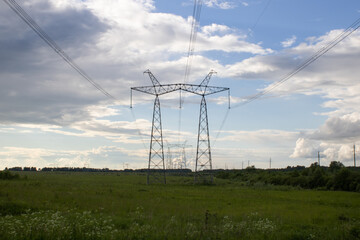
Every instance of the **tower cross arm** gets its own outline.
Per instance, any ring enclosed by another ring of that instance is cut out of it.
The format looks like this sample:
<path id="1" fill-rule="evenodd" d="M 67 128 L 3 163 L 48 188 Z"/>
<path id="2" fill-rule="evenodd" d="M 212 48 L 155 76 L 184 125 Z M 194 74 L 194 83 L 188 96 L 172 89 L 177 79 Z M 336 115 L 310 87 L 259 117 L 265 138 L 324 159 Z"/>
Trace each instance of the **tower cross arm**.
<path id="1" fill-rule="evenodd" d="M 213 74 L 215 74 L 217 73 L 213 70 L 211 70 L 205 78 L 200 84 L 200 86 L 207 86 Z"/>
<path id="2" fill-rule="evenodd" d="M 197 85 L 187 84 L 183 84 L 182 89 L 184 91 L 199 95 L 204 96 L 205 96 L 229 90 L 229 88 L 223 87 L 207 86 Z"/>
<path id="3" fill-rule="evenodd" d="M 181 85 L 183 84 L 166 84 L 164 85 L 152 86 L 148 86 L 132 87 L 131 90 L 133 90 L 149 94 L 154 95 L 161 95 L 176 91 L 181 89 Z"/>
<path id="4" fill-rule="evenodd" d="M 175 83 L 177 84 L 167 84 L 156 86 L 148 86 L 132 87 L 131 90 L 133 90 L 153 95 L 161 95 L 180 90 L 192 93 L 198 95 L 203 95 L 205 96 L 229 90 L 229 88 L 224 87 L 206 86 L 190 84 Z"/>

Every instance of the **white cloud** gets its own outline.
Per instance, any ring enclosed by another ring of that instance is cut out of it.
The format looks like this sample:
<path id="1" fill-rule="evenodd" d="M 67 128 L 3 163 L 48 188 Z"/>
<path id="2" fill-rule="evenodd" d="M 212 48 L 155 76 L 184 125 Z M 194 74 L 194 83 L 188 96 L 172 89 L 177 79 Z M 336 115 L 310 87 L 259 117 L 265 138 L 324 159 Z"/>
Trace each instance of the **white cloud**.
<path id="1" fill-rule="evenodd" d="M 24 2 L 24 6 L 46 32 L 91 76 L 102 86 L 118 99 L 115 103 L 108 100 L 68 66 L 50 49 L 3 3 L 0 12 L 0 122 L 2 126 L 0 132 L 10 133 L 15 132 L 29 133 L 39 130 L 43 132 L 82 137 L 91 137 L 100 136 L 118 143 L 139 143 L 137 128 L 145 135 L 149 133 L 150 121 L 142 119 L 136 121 L 118 120 L 123 112 L 116 109 L 114 105 L 128 105 L 129 86 L 149 85 L 149 79 L 143 77 L 142 71 L 150 67 L 156 75 L 161 77 L 161 82 L 180 82 L 183 78 L 188 46 L 191 18 L 186 19 L 180 16 L 155 12 L 155 4 L 152 0 L 94 1 L 63 0 L 59 1 L 31 0 Z M 360 86 L 359 50 L 360 40 L 360 32 L 355 32 L 311 65 L 272 92 L 275 96 L 289 94 L 320 95 L 325 102 L 321 106 L 330 110 L 324 114 L 330 118 L 317 130 L 305 131 L 301 137 L 294 133 L 278 132 L 271 130 L 260 130 L 254 133 L 236 132 L 226 137 L 235 141 L 247 141 L 239 135 L 247 136 L 252 142 L 264 144 L 272 139 L 280 139 L 277 145 L 286 141 L 294 145 L 295 140 L 299 138 L 292 157 L 309 157 L 318 146 L 328 159 L 343 158 L 348 155 L 347 144 L 359 140 Z M 217 69 L 219 77 L 238 79 L 261 79 L 271 82 L 278 80 L 336 37 L 343 30 L 334 30 L 322 36 L 311 37 L 295 46 L 296 36 L 291 37 L 282 43 L 287 48 L 279 52 L 264 47 L 259 43 L 252 43 L 236 29 L 221 24 L 211 24 L 202 27 L 197 37 L 196 53 L 193 58 L 192 81 L 201 79 L 210 68 Z M 224 65 L 201 54 L 211 51 L 220 51 L 224 53 L 247 53 L 255 55 L 239 62 Z M 203 3 L 207 6 L 228 9 L 234 7 L 234 2 L 210 0 Z M 226 97 L 220 97 L 214 100 L 219 103 L 227 103 Z M 175 139 L 175 131 L 164 129 L 171 138 Z M 137 102 L 145 102 L 149 98 L 142 96 L 137 98 Z M 61 156 L 62 161 L 69 161 L 75 157 Z M 241 103 L 241 99 L 233 97 L 231 101 Z M 336 141 L 344 141 L 343 145 L 337 145 Z M 46 153 L 42 153 L 43 159 L 47 160 Z"/>
<path id="2" fill-rule="evenodd" d="M 136 151 L 129 149 L 122 148 L 114 146 L 102 146 L 97 148 L 85 150 L 59 150 L 40 148 L 9 147 L 4 147 L 0 152 L 1 163 L 0 164 L 0 168 L 20 166 L 22 167 L 26 166 L 43 168 L 44 167 L 85 167 L 83 166 L 99 168 L 105 164 L 110 168 L 114 168 L 121 169 L 121 162 L 119 161 L 119 157 L 124 156 L 131 156 L 133 160 L 131 164 L 134 167 L 146 167 L 142 160 L 148 153 L 144 150 L 138 150 Z"/>
<path id="3" fill-rule="evenodd" d="M 300 158 L 312 159 L 314 162 L 317 161 L 319 151 L 321 163 L 324 165 L 328 165 L 332 161 L 339 161 L 347 165 L 353 165 L 353 145 L 350 143 L 335 143 L 331 142 L 314 140 L 305 138 L 299 138 L 296 142 L 296 146 L 293 152 L 290 156 L 292 158 Z M 356 150 L 356 154 L 358 154 L 359 150 Z"/>
<path id="4" fill-rule="evenodd" d="M 322 126 L 317 130 L 312 133 L 308 134 L 308 137 L 312 139 L 321 140 L 329 142 L 351 142 L 360 141 L 360 112 L 355 112 L 353 113 L 344 115 L 339 117 L 335 116 L 328 118 L 323 126 Z"/>
<path id="5" fill-rule="evenodd" d="M 302 138 L 300 138 L 296 141 L 296 145 L 294 151 L 290 157 L 293 158 L 314 158 L 317 156 L 318 148 L 316 147 L 316 143 L 310 140 Z"/>
<path id="6" fill-rule="evenodd" d="M 219 0 L 205 0 L 204 3 L 207 7 L 216 7 L 222 9 L 231 9 L 236 7 L 236 5 L 232 2 L 225 1 Z"/>
<path id="7" fill-rule="evenodd" d="M 290 38 L 289 38 L 282 42 L 281 43 L 284 48 L 290 47 L 295 43 L 296 39 L 297 39 L 295 35 L 294 35 Z"/>
<path id="8" fill-rule="evenodd" d="M 347 114 L 340 117 L 335 117 L 335 116 L 328 118 L 324 124 L 317 130 L 306 131 L 303 133 L 303 137 L 298 139 L 293 153 L 290 157 L 294 158 L 316 158 L 318 150 L 320 153 L 322 158 L 328 163 L 334 161 L 349 162 L 350 164 L 353 156 L 353 151 L 352 144 L 360 141 L 360 114 L 357 112 L 351 114 Z"/>
<path id="9" fill-rule="evenodd" d="M 213 35 L 217 33 L 224 34 L 228 33 L 231 29 L 227 26 L 225 25 L 221 25 L 213 23 L 214 24 L 208 25 L 207 25 L 201 28 L 201 30 L 204 34 L 209 36 Z"/>
<path id="10" fill-rule="evenodd" d="M 182 80 L 186 61 L 191 18 L 186 19 L 176 15 L 152 12 L 154 8 L 154 2 L 149 0 L 137 1 L 128 0 L 120 1 L 67 1 L 28 1 L 24 7 L 27 11 L 32 6 L 30 13 L 40 25 L 64 50 L 74 60 L 107 91 L 118 99 L 115 104 L 128 105 L 129 89 L 122 86 L 147 85 L 150 81 L 142 76 L 142 71 L 149 68 L 164 79 L 178 82 Z M 0 98 L 0 122 L 6 124 L 20 123 L 67 126 L 75 122 L 90 120 L 94 117 L 88 107 L 99 106 L 116 114 L 115 110 L 109 110 L 107 106 L 114 104 L 83 79 L 58 56 L 38 37 L 8 8 L 1 8 L 0 31 L 0 77 L 1 81 Z M 216 51 L 261 54 L 271 53 L 272 49 L 265 49 L 258 44 L 247 42 L 242 35 L 224 25 L 212 24 L 203 27 L 198 34 L 196 52 Z M 192 79 L 196 79 L 209 70 L 209 66 L 219 69 L 223 68 L 218 62 L 195 53 L 193 58 Z M 220 5 L 226 2 L 212 2 Z"/>
<path id="11" fill-rule="evenodd" d="M 237 142 L 241 142 L 243 146 L 266 146 L 283 147 L 285 146 L 292 147 L 294 142 L 300 134 L 298 132 L 294 132 L 272 129 L 262 129 L 254 131 L 223 131 L 221 135 L 226 135 L 216 140 L 226 142 L 230 145 Z"/>
<path id="12" fill-rule="evenodd" d="M 325 54 L 319 59 L 290 79 L 286 83 L 279 86 L 270 92 L 275 96 L 279 96 L 295 94 L 312 95 L 319 95 L 323 100 L 322 107 L 329 110 L 319 114 L 328 117 L 326 121 L 318 130 L 309 130 L 303 131 L 297 141 L 291 157 L 296 158 L 316 159 L 319 150 L 323 159 L 328 162 L 333 161 L 350 161 L 350 152 L 349 148 L 351 144 L 360 140 L 360 109 L 359 105 L 360 81 L 358 77 L 360 74 L 360 69 L 357 67 L 360 63 L 359 57 L 360 51 L 358 47 L 360 43 L 360 32 L 354 32 L 354 33 Z M 308 38 L 306 42 L 301 43 L 296 46 L 268 56 L 258 56 L 252 57 L 235 64 L 227 66 L 229 77 L 235 77 L 241 79 L 262 79 L 275 82 L 298 66 L 317 51 L 325 46 L 340 34 L 343 30 L 334 30 L 322 36 Z M 274 84 L 271 84 L 263 90 L 271 89 Z"/>
<path id="13" fill-rule="evenodd" d="M 242 5 L 246 7 L 249 6 L 249 3 L 242 1 L 244 2 L 241 2 Z"/>

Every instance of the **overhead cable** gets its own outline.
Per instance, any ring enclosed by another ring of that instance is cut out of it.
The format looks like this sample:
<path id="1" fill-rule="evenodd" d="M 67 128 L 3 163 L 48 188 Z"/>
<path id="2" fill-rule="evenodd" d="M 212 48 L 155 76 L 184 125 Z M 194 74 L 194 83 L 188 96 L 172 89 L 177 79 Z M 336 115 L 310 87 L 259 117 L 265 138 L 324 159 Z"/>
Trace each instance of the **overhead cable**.
<path id="1" fill-rule="evenodd" d="M 233 106 L 232 108 L 236 108 L 247 104 L 256 100 L 272 91 L 301 71 L 304 69 L 323 55 L 334 47 L 339 43 L 349 36 L 360 27 L 360 18 L 357 19 L 357 20 L 346 29 L 342 31 L 339 35 L 330 42 L 327 45 L 320 49 L 314 54 L 300 65 L 297 67 L 292 71 L 287 74 L 280 80 L 271 85 L 263 91 L 260 92 L 246 99 L 242 102 L 238 104 Z"/>
<path id="2" fill-rule="evenodd" d="M 185 71 L 184 82 L 185 83 L 187 82 L 190 74 L 192 61 L 192 57 L 194 52 L 197 35 L 198 30 L 200 25 L 200 20 L 202 5 L 202 0 L 194 0 L 193 14 L 192 19 L 191 31 L 190 35 L 188 51 L 186 67 Z"/>
<path id="3" fill-rule="evenodd" d="M 257 19 L 253 25 L 250 29 L 249 31 L 254 31 L 254 30 L 257 26 L 260 20 L 268 8 L 271 2 L 271 0 L 268 0 L 265 6 L 261 12 Z"/>
<path id="4" fill-rule="evenodd" d="M 190 74 L 192 62 L 192 57 L 194 53 L 197 35 L 198 30 L 200 25 L 200 20 L 202 5 L 202 0 L 194 0 L 193 12 L 192 19 L 191 29 L 188 48 L 187 59 L 185 69 L 184 79 L 184 83 L 185 85 L 188 81 Z M 180 99 L 179 113 L 178 122 L 178 145 L 180 142 L 181 134 L 181 130 L 182 108 L 183 103 L 184 105 L 184 100 L 182 97 L 182 92 L 181 89 L 179 93 Z"/>
<path id="5" fill-rule="evenodd" d="M 47 44 L 65 61 L 76 71 L 86 80 L 90 83 L 103 94 L 107 97 L 111 99 L 115 100 L 117 99 L 105 90 L 97 83 L 82 69 L 67 55 L 53 39 L 49 37 L 47 33 L 42 29 L 40 27 L 16 2 L 15 0 L 2 0 L 32 29 L 35 33 Z"/>
<path id="6" fill-rule="evenodd" d="M 279 81 L 275 83 L 270 87 L 263 91 L 250 97 L 244 101 L 236 105 L 233 105 L 232 108 L 235 108 L 243 106 L 253 101 L 254 101 L 267 94 L 285 82 L 305 68 L 319 58 L 324 54 L 334 47 L 355 31 L 360 27 L 360 18 L 359 18 L 340 34 L 335 38 L 327 45 L 320 49 L 311 57 L 304 62 L 295 69 L 286 75 Z M 213 146 L 213 148 L 215 144 L 228 117 L 228 112 L 227 112 L 222 122 L 219 130 L 217 133 Z"/>

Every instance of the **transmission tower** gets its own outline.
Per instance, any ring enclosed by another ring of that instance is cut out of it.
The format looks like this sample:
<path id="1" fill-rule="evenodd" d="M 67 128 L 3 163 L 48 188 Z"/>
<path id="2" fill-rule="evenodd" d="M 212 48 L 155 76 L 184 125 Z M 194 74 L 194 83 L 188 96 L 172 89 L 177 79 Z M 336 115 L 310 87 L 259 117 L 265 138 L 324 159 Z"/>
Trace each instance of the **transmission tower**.
<path id="1" fill-rule="evenodd" d="M 150 147 L 148 168 L 147 183 L 150 184 L 153 178 L 155 181 L 166 183 L 163 141 L 161 119 L 161 113 L 159 96 L 176 91 L 183 91 L 195 94 L 201 96 L 202 98 L 200 106 L 200 110 L 197 147 L 195 173 L 195 182 L 199 182 L 200 178 L 210 177 L 209 182 L 213 181 L 211 170 L 212 170 L 212 164 L 209 133 L 207 107 L 205 97 L 209 95 L 225 91 L 228 91 L 229 109 L 230 107 L 230 89 L 223 87 L 207 86 L 212 76 L 215 73 L 212 69 L 200 85 L 180 83 L 172 84 L 161 84 L 149 70 L 143 72 L 148 74 L 152 82 L 152 86 L 131 87 L 131 95 L 130 106 L 132 108 L 132 90 L 137 91 L 155 96 Z"/>
<path id="2" fill-rule="evenodd" d="M 210 144 L 209 127 L 208 120 L 207 105 L 206 101 L 205 96 L 213 94 L 213 92 L 207 92 L 208 84 L 212 76 L 215 73 L 212 69 L 205 78 L 200 84 L 198 88 L 202 90 L 200 92 L 201 98 L 199 118 L 198 133 L 197 147 L 195 167 L 195 176 L 194 180 L 196 184 L 201 181 L 213 182 L 212 167 L 211 149 Z M 226 90 L 230 89 L 223 89 Z"/>
<path id="3" fill-rule="evenodd" d="M 148 184 L 155 182 L 158 182 L 166 184 L 165 165 L 164 159 L 163 140 L 162 132 L 161 113 L 160 103 L 159 96 L 162 89 L 161 85 L 152 73 L 148 70 L 144 72 L 148 74 L 153 84 L 152 89 L 143 89 L 141 92 L 150 94 L 155 96 L 153 111 L 152 125 L 150 145 L 149 158 L 148 162 L 147 183 Z M 137 90 L 136 88 L 132 89 L 133 90 Z"/>
<path id="4" fill-rule="evenodd" d="M 192 145 L 186 145 L 186 141 L 187 142 L 186 140 L 182 145 L 181 148 L 182 146 L 181 157 L 181 168 L 184 169 L 188 168 L 188 165 L 186 155 L 186 148 L 188 147 L 192 147 Z"/>
<path id="5" fill-rule="evenodd" d="M 172 169 L 173 168 L 184 169 L 188 167 L 187 165 L 186 152 L 186 148 L 191 147 L 193 146 L 191 145 L 186 145 L 187 141 L 183 141 L 185 142 L 181 144 L 173 144 L 167 143 L 168 151 L 167 157 L 168 161 L 167 166 L 171 166 Z M 176 164 L 174 166 L 174 159 L 176 159 L 178 160 Z M 178 150 L 174 151 L 171 151 L 171 148 L 175 148 Z M 167 167 L 168 170 L 170 167 Z"/>
<path id="6" fill-rule="evenodd" d="M 170 146 L 168 144 L 167 159 L 166 169 L 172 169 L 173 167 L 172 153 L 171 150 Z"/>

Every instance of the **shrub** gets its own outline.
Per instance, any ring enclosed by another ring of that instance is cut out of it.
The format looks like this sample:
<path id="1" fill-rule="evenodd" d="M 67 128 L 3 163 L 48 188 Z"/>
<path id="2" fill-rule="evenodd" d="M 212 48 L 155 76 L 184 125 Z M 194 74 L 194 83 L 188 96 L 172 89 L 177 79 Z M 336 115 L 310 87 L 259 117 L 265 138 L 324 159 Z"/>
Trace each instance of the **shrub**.
<path id="1" fill-rule="evenodd" d="M 1 171 L 0 174 L 0 179 L 5 180 L 19 179 L 20 178 L 19 174 L 15 173 L 17 174 L 14 174 L 7 170 L 3 170 L 5 171 Z"/>

